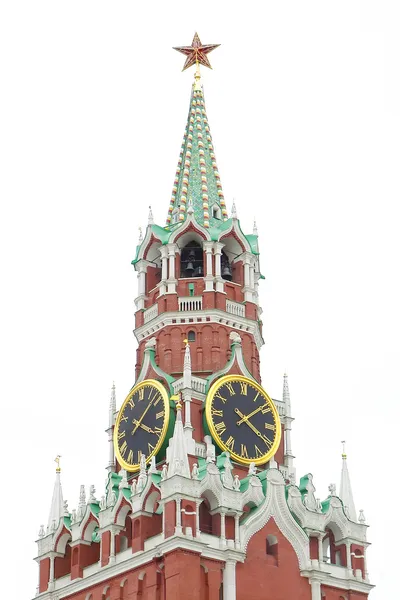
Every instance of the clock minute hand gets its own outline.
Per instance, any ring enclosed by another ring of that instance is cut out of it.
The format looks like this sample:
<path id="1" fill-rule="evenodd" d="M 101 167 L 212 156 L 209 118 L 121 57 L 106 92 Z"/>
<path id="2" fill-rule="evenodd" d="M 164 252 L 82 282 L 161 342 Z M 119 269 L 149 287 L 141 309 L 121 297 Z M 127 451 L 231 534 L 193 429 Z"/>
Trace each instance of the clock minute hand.
<path id="1" fill-rule="evenodd" d="M 243 415 L 240 410 L 235 408 L 235 412 L 241 417 L 241 421 L 239 422 L 245 422 L 253 431 L 257 436 L 263 439 L 263 437 L 261 433 L 259 431 L 252 423 L 248 421 L 248 416 Z"/>
<path id="2" fill-rule="evenodd" d="M 142 421 L 147 412 L 151 406 L 153 401 L 153 399 L 148 405 L 142 414 L 139 420 L 135 421 L 135 427 L 132 432 L 132 436 L 133 435 L 141 424 Z"/>
<path id="3" fill-rule="evenodd" d="M 248 419 L 261 410 L 262 410 L 263 406 L 264 405 L 261 405 L 247 416 L 243 415 L 238 409 L 234 409 L 236 410 L 234 411 L 242 417 L 240 421 L 237 422 L 237 425 L 239 425 L 243 422 L 246 422 Z"/>

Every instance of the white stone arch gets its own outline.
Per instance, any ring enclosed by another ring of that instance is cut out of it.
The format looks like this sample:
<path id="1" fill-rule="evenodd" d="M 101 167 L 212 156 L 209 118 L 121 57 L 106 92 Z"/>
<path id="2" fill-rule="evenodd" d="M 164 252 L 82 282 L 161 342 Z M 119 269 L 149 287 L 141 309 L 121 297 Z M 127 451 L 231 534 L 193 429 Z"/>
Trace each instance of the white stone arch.
<path id="1" fill-rule="evenodd" d="M 206 489 L 201 492 L 201 497 L 206 499 L 210 507 L 210 510 L 214 510 L 216 508 L 220 505 L 218 498 L 214 491 L 209 488 Z"/>
<path id="2" fill-rule="evenodd" d="M 118 509 L 115 513 L 114 523 L 123 527 L 125 526 L 125 523 L 127 515 L 131 512 L 132 512 L 132 508 L 130 504 L 126 501 L 125 497 L 121 494 L 123 497 L 120 502 L 118 508 Z"/>
<path id="3" fill-rule="evenodd" d="M 309 543 L 309 538 L 293 517 L 287 505 L 285 494 L 285 484 L 282 474 L 276 469 L 269 469 L 267 476 L 267 489 L 265 501 L 252 513 L 240 527 L 241 544 L 244 551 L 246 551 L 251 538 L 266 525 L 272 517 L 282 534 L 287 539 L 297 555 L 300 570 L 306 569 L 310 567 Z"/>
<path id="4" fill-rule="evenodd" d="M 87 525 L 83 531 L 83 535 L 82 539 L 89 542 L 92 542 L 92 536 L 94 531 L 99 525 L 98 521 L 96 519 L 92 519 Z"/>
<path id="5" fill-rule="evenodd" d="M 62 533 L 62 535 L 57 538 L 55 544 L 54 551 L 61 554 L 65 554 L 66 550 L 67 543 L 72 540 L 71 532 L 70 532 L 66 530 Z"/>
<path id="6" fill-rule="evenodd" d="M 147 496 L 147 497 L 145 501 L 144 510 L 150 513 L 154 513 L 155 511 L 154 512 L 155 503 L 159 501 L 161 497 L 159 490 L 155 489 Z"/>
<path id="7" fill-rule="evenodd" d="M 147 249 L 144 255 L 144 259 L 148 261 L 157 265 L 157 267 L 161 268 L 161 249 L 162 243 L 158 240 L 154 240 L 151 244 Z"/>
<path id="8" fill-rule="evenodd" d="M 110 600 L 110 591 L 111 589 L 109 585 L 106 585 L 103 589 L 102 596 L 102 600 Z"/>
<path id="9" fill-rule="evenodd" d="M 205 240 L 211 241 L 211 237 L 209 231 L 205 228 L 198 224 L 194 219 L 189 217 L 185 222 L 172 233 L 167 243 L 177 243 L 181 247 L 183 246 L 178 243 L 181 238 L 187 235 L 192 233 L 197 234 L 202 241 Z M 185 244 L 190 242 L 185 242 L 184 246 Z"/>

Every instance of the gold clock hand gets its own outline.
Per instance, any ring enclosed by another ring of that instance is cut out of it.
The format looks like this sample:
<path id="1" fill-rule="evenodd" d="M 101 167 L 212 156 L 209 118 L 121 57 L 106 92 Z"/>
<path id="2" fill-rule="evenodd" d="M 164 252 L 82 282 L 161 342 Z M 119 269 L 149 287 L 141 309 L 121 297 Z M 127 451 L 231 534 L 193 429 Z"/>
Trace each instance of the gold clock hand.
<path id="1" fill-rule="evenodd" d="M 140 423 L 135 419 L 134 418 L 133 422 L 136 426 L 137 425 L 144 430 L 149 433 L 155 433 L 153 429 L 152 429 L 146 425 L 142 423 Z"/>
<path id="2" fill-rule="evenodd" d="M 247 416 L 241 415 L 242 417 L 242 419 L 236 423 L 239 425 L 243 422 L 246 421 L 255 414 L 264 408 L 264 404 L 256 409 L 248 415 Z"/>
<path id="3" fill-rule="evenodd" d="M 241 418 L 240 424 L 241 422 L 245 422 L 254 432 L 258 437 L 263 438 L 262 434 L 259 431 L 252 423 L 248 421 L 248 416 L 243 415 L 239 409 L 235 408 L 234 410 Z"/>
<path id="4" fill-rule="evenodd" d="M 151 406 L 153 401 L 153 399 L 148 405 L 142 414 L 139 420 L 136 421 L 134 430 L 132 431 L 132 435 L 134 434 L 140 425 L 144 417 Z"/>

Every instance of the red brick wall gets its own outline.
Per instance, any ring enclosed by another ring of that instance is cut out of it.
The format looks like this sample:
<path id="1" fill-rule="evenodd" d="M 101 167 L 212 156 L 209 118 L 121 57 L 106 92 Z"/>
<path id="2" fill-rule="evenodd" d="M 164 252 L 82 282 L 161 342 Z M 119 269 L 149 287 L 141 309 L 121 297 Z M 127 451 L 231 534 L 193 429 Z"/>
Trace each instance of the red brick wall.
<path id="1" fill-rule="evenodd" d="M 283 536 L 272 518 L 264 528 L 253 536 L 248 545 L 246 562 L 242 564 L 238 563 L 236 568 L 237 578 L 237 598 L 245 600 L 292 600 L 311 600 L 311 589 L 308 580 L 300 576 L 298 560 L 295 552 L 288 541 Z M 271 564 L 266 553 L 266 539 L 268 534 L 274 535 L 278 540 L 278 564 Z"/>

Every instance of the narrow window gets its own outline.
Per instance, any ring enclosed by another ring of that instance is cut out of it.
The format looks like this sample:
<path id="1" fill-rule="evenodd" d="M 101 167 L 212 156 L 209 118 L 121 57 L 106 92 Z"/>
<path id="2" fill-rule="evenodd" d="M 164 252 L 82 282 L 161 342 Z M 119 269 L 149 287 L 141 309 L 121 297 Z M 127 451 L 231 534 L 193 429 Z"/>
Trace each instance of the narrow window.
<path id="1" fill-rule="evenodd" d="M 196 336 L 195 331 L 192 330 L 188 332 L 188 341 L 190 342 L 194 342 L 196 338 Z"/>

